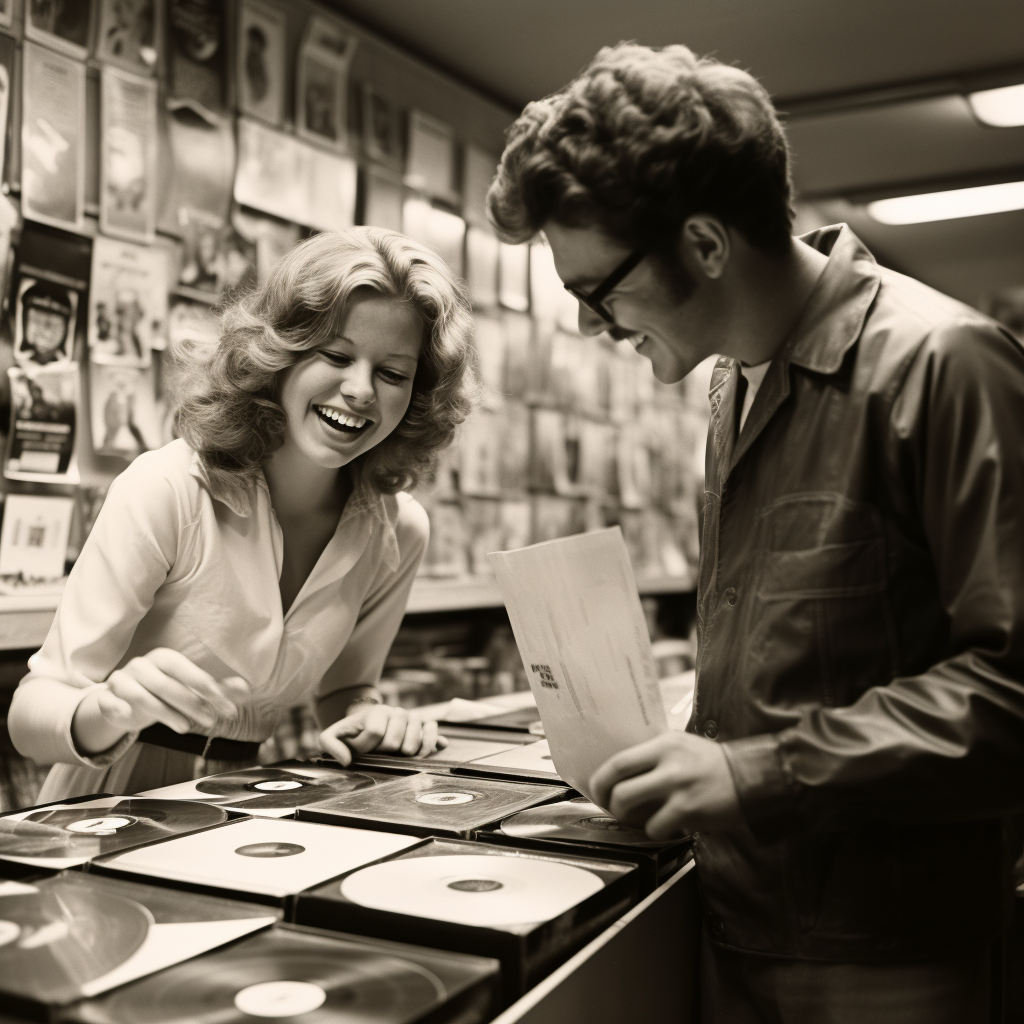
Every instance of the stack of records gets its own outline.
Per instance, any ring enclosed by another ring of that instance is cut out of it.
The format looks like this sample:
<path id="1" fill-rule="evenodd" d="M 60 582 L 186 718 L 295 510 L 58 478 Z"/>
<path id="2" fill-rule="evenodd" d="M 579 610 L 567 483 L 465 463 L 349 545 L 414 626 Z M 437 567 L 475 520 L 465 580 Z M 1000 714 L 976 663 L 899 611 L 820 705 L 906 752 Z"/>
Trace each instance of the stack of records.
<path id="1" fill-rule="evenodd" d="M 434 1024 L 479 1024 L 491 1018 L 496 1007 L 497 963 L 485 958 L 430 951 L 403 944 L 359 940 L 294 926 L 284 925 L 128 986 L 106 997 L 76 1004 L 60 1019 L 78 1024 L 195 1024 L 245 1024 L 259 1018 L 285 1019 L 296 1024 L 408 1024 L 428 1020 Z"/>
<path id="2" fill-rule="evenodd" d="M 419 843 L 417 837 L 270 818 L 250 818 L 231 822 L 219 828 L 111 856 L 92 863 L 92 870 L 121 877 L 145 876 L 219 895 L 242 895 L 256 901 L 284 907 L 295 893 Z"/>
<path id="3" fill-rule="evenodd" d="M 578 855 L 593 854 L 600 857 L 622 859 L 638 865 L 644 878 L 643 892 L 650 892 L 674 873 L 690 856 L 691 842 L 689 838 L 667 842 L 651 840 L 644 831 L 624 826 L 597 805 L 581 797 L 526 809 L 504 819 L 497 830 L 477 833 L 478 838 L 527 849 L 568 852 Z"/>
<path id="4" fill-rule="evenodd" d="M 5 1010 L 42 1017 L 51 1008 L 95 996 L 274 924 L 279 915 L 264 906 L 171 891 L 156 887 L 108 879 L 71 871 L 32 883 L 0 882 L 0 991 Z"/>
<path id="5" fill-rule="evenodd" d="M 547 740 L 540 740 L 477 759 L 456 769 L 459 774 L 466 774 L 558 783 L 562 781 L 555 770 Z"/>
<path id="6" fill-rule="evenodd" d="M 425 758 L 413 758 L 392 754 L 370 754 L 356 755 L 356 765 L 373 767 L 380 766 L 401 767 L 428 770 L 452 767 L 517 748 L 528 738 L 526 734 L 512 730 L 478 729 L 471 724 L 440 723 L 440 732 L 447 742 L 447 746 L 439 749 Z"/>
<path id="7" fill-rule="evenodd" d="M 396 769 L 344 769 L 337 765 L 327 766 L 298 762 L 291 762 L 272 766 L 239 770 L 146 792 L 143 796 L 208 803 L 257 816 L 276 817 L 293 817 L 299 807 L 309 806 L 345 794 L 368 789 L 393 782 L 408 772 L 401 772 Z"/>
<path id="8" fill-rule="evenodd" d="M 100 856 L 210 828 L 228 821 L 232 816 L 222 808 L 169 800 L 128 797 L 103 797 L 83 801 L 53 804 L 0 816 L 0 873 L 8 877 L 22 877 L 41 868 L 55 871 L 83 865 Z"/>
<path id="9" fill-rule="evenodd" d="M 450 950 L 494 956 L 502 962 L 505 999 L 514 999 L 629 908 L 638 895 L 638 868 L 623 863 L 511 850 L 476 842 L 437 839 L 388 860 L 356 870 L 342 879 L 301 894 L 296 903 L 296 919 L 301 923 L 403 940 Z"/>
<path id="10" fill-rule="evenodd" d="M 440 835 L 467 836 L 475 830 L 525 808 L 565 795 L 565 790 L 559 787 L 422 773 L 405 778 L 380 788 L 347 794 L 299 811 L 299 818 L 331 823 L 346 823 L 364 826 L 371 822 L 379 827 L 421 835 Z"/>

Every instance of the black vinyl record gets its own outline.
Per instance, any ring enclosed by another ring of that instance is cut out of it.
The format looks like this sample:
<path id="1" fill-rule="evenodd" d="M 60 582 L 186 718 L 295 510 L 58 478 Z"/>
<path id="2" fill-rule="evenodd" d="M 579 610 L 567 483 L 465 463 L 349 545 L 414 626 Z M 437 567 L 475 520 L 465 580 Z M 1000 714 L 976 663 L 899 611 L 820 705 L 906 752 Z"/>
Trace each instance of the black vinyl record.
<path id="1" fill-rule="evenodd" d="M 198 792 L 226 798 L 223 802 L 248 809 L 273 808 L 290 808 L 307 805 L 335 796 L 375 786 L 378 782 L 373 776 L 355 771 L 335 771 L 329 778 L 315 777 L 277 768 L 261 768 L 223 774 L 198 781 L 195 788 Z"/>
<path id="2" fill-rule="evenodd" d="M 88 859 L 153 841 L 172 837 L 228 821 L 229 814 L 220 807 L 181 801 L 125 797 L 87 804 L 41 808 L 16 820 L 12 818 L 0 819 L 0 856 L 47 859 L 79 858 Z"/>
<path id="3" fill-rule="evenodd" d="M 148 911 L 135 901 L 114 893 L 94 894 L 82 891 L 81 887 L 56 879 L 44 890 L 0 896 L 0 990 L 50 1003 L 60 1004 L 81 997 L 81 986 L 106 974 L 127 960 L 143 944 L 153 919 Z"/>
<path id="4" fill-rule="evenodd" d="M 642 848 L 658 848 L 668 844 L 653 840 L 642 830 L 624 826 L 597 805 L 581 798 L 521 810 L 501 821 L 500 831 L 506 835 L 522 838 L 583 842 Z"/>
<path id="5" fill-rule="evenodd" d="M 148 1024 L 250 1024 L 255 1019 L 271 1019 L 288 1024 L 401 1024 L 415 1021 L 447 998 L 445 987 L 434 974 L 419 964 L 367 947 L 315 936 L 275 931 L 149 977 L 78 1008 L 79 1019 L 95 1024 L 136 1024 L 144 1019 Z"/>

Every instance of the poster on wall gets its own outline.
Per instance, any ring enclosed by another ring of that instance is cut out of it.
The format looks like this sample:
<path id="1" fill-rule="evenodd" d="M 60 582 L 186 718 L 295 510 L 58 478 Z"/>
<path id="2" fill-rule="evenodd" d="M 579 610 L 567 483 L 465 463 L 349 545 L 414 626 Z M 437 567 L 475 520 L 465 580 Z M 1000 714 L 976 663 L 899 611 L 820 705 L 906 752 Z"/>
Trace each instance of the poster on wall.
<path id="1" fill-rule="evenodd" d="M 405 201 L 403 208 L 403 232 L 413 239 L 432 249 L 442 257 L 455 274 L 464 276 L 464 243 L 466 226 L 462 218 L 443 210 L 433 207 L 430 203 L 417 197 L 411 197 Z"/>
<path id="2" fill-rule="evenodd" d="M 149 365 L 153 348 L 163 347 L 161 342 L 153 343 L 166 332 L 167 311 L 166 266 L 163 250 L 97 237 L 93 246 L 91 283 L 89 296 L 87 336 L 91 361 L 115 365 L 144 367 Z"/>
<path id="3" fill-rule="evenodd" d="M 47 279 L 24 274 L 20 278 L 16 295 L 14 334 L 14 355 L 17 363 L 28 366 L 41 366 L 70 361 L 73 355 L 74 335 L 80 293 L 75 289 Z"/>
<path id="4" fill-rule="evenodd" d="M 173 168 L 168 193 L 162 200 L 157 228 L 169 234 L 181 235 L 181 208 L 186 207 L 205 211 L 223 222 L 228 216 L 235 170 L 235 126 L 227 119 L 210 122 L 201 117 L 188 107 L 180 107 L 167 113 L 167 129 Z"/>
<path id="5" fill-rule="evenodd" d="M 76 401 L 78 390 L 78 365 L 72 362 L 41 367 L 12 367 L 8 369 L 11 394 L 11 418 L 3 476 L 9 479 L 60 484 L 77 484 L 79 479 L 75 455 Z"/>
<path id="6" fill-rule="evenodd" d="M 357 40 L 341 24 L 326 16 L 314 14 L 309 18 L 298 55 L 296 73 L 296 128 L 300 136 L 337 150 L 344 150 L 348 143 L 348 93 L 349 71 Z"/>
<path id="7" fill-rule="evenodd" d="M 368 159 L 397 171 L 402 169 L 402 138 L 400 112 L 394 104 L 371 84 L 364 82 L 361 92 L 362 132 L 363 150 Z"/>
<path id="8" fill-rule="evenodd" d="M 0 32 L 0 89 L 2 96 L 0 100 L 3 116 L 0 122 L 0 146 L 2 153 L 0 160 L 0 169 L 2 180 L 13 191 L 18 191 L 20 187 L 19 149 L 18 140 L 19 125 L 17 120 L 18 102 L 17 98 L 20 81 L 17 65 L 18 57 L 18 45 L 14 39 Z"/>
<path id="9" fill-rule="evenodd" d="M 73 497 L 20 494 L 8 494 L 4 502 L 2 528 L 0 532 L 0 582 L 5 590 L 18 586 L 48 584 L 63 579 L 74 503 Z"/>
<path id="10" fill-rule="evenodd" d="M 300 238 L 300 229 L 296 224 L 285 222 L 277 218 L 235 208 L 232 212 L 231 221 L 240 234 L 254 243 L 256 248 L 256 275 L 257 283 L 262 285 L 269 277 L 271 272 L 280 260 L 297 244 Z"/>
<path id="11" fill-rule="evenodd" d="M 238 13 L 238 32 L 236 50 L 236 90 L 239 111 L 259 118 L 278 127 L 284 118 L 286 52 L 286 18 L 283 10 L 260 0 L 242 0 Z"/>
<path id="12" fill-rule="evenodd" d="M 402 230 L 402 210 L 404 198 L 404 189 L 400 182 L 393 179 L 385 173 L 376 172 L 371 168 L 367 168 L 364 178 L 364 196 L 362 220 L 365 224 L 398 231 Z"/>
<path id="13" fill-rule="evenodd" d="M 160 447 L 162 426 L 155 396 L 155 383 L 152 371 L 129 367 L 94 364 L 89 367 L 90 384 L 91 423 L 93 447 L 97 454 L 117 456 L 131 460 L 143 452 Z"/>
<path id="14" fill-rule="evenodd" d="M 466 274 L 471 304 L 478 309 L 490 309 L 498 306 L 498 276 L 499 244 L 498 240 L 489 228 L 470 226 L 467 232 L 466 245 Z"/>
<path id="15" fill-rule="evenodd" d="M 508 309 L 518 312 L 527 312 L 530 308 L 530 295 L 529 290 L 530 278 L 529 269 L 530 247 L 526 245 L 511 245 L 500 241 L 499 246 L 499 297 L 501 305 Z"/>
<path id="16" fill-rule="evenodd" d="M 410 187 L 431 197 L 457 205 L 459 197 L 454 188 L 455 176 L 455 134 L 450 125 L 419 110 L 411 110 L 409 116 L 407 157 L 405 183 Z"/>
<path id="17" fill-rule="evenodd" d="M 168 44 L 170 107 L 186 106 L 210 121 L 215 121 L 228 113 L 226 61 L 226 21 L 225 0 L 168 0 L 170 30 Z"/>
<path id="18" fill-rule="evenodd" d="M 153 79 L 141 78 L 115 68 L 107 67 L 102 70 L 101 93 L 100 229 L 105 233 L 136 241 L 151 243 L 155 237 L 157 210 L 157 84 Z"/>
<path id="19" fill-rule="evenodd" d="M 157 65 L 163 19 L 161 0 L 98 0 L 98 21 L 96 43 L 96 57 L 104 62 L 116 64 L 129 71 L 139 74 L 153 74 Z"/>
<path id="20" fill-rule="evenodd" d="M 489 226 L 486 203 L 486 196 L 497 170 L 498 160 L 495 156 L 469 143 L 465 148 L 463 162 L 463 216 L 472 225 L 485 228 Z"/>
<path id="21" fill-rule="evenodd" d="M 24 46 L 24 79 L 22 135 L 22 208 L 26 218 L 78 231 L 82 229 L 84 217 L 84 137 L 86 120 L 85 103 L 85 66 L 80 62 L 27 41 Z"/>
<path id="22" fill-rule="evenodd" d="M 12 29 L 14 20 L 14 9 L 16 0 L 0 0 L 0 28 Z"/>
<path id="23" fill-rule="evenodd" d="M 205 211 L 184 207 L 180 211 L 180 221 L 183 244 L 183 252 L 178 281 L 178 291 L 190 297 L 209 302 L 215 302 L 218 294 L 218 265 L 220 234 L 224 221 Z"/>
<path id="24" fill-rule="evenodd" d="M 92 0 L 27 0 L 25 32 L 27 38 L 51 47 L 80 60 L 84 60 L 88 54 L 89 35 L 92 7 Z"/>

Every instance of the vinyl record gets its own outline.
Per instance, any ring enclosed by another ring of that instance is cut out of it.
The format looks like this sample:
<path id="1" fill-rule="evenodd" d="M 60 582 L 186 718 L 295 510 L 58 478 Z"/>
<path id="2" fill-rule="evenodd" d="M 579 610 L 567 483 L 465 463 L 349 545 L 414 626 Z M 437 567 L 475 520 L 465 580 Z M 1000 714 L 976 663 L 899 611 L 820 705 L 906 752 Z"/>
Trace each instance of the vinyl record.
<path id="1" fill-rule="evenodd" d="M 501 854 L 484 855 L 468 854 L 400 858 L 363 868 L 341 882 L 341 895 L 356 904 L 381 910 L 470 925 L 499 927 L 537 923 L 555 918 L 603 888 L 604 882 L 593 872 L 558 861 Z"/>
<path id="2" fill-rule="evenodd" d="M 226 798 L 223 802 L 248 809 L 275 808 L 289 808 L 308 805 L 333 796 L 373 787 L 378 784 L 374 776 L 356 771 L 337 771 L 328 776 L 313 776 L 277 768 L 261 768 L 219 775 L 198 781 L 195 786 L 198 792 Z"/>
<path id="3" fill-rule="evenodd" d="M 74 885 L 62 884 L 58 878 L 43 891 L 0 897 L 0 989 L 48 1002 L 61 1003 L 80 997 L 82 985 L 106 974 L 127 960 L 143 944 L 153 920 L 148 911 L 138 903 L 114 893 L 91 894 Z"/>
<path id="4" fill-rule="evenodd" d="M 321 803 L 319 809 L 335 811 L 344 816 L 459 832 L 475 828 L 564 792 L 552 787 L 423 773 L 405 778 L 378 790 L 349 795 Z"/>
<path id="5" fill-rule="evenodd" d="M 228 819 L 228 813 L 219 807 L 181 801 L 123 798 L 106 801 L 91 801 L 87 804 L 39 809 L 19 818 L 0 819 L 0 856 L 41 858 L 90 858 L 149 842 L 172 837 L 221 823 Z"/>
<path id="6" fill-rule="evenodd" d="M 442 981 L 420 965 L 369 948 L 313 937 L 279 932 L 257 937 L 229 949 L 194 960 L 119 990 L 86 1010 L 86 1019 L 107 1024 L 132 1024 L 144 1020 L 150 1024 L 249 1024 L 257 1018 L 308 1024 L 395 1024 L 417 1020 L 447 997 Z"/>
<path id="7" fill-rule="evenodd" d="M 563 840 L 646 848 L 654 848 L 665 845 L 650 839 L 644 831 L 623 826 L 596 804 L 580 798 L 523 810 L 504 819 L 499 829 L 507 835 L 522 838 Z"/>

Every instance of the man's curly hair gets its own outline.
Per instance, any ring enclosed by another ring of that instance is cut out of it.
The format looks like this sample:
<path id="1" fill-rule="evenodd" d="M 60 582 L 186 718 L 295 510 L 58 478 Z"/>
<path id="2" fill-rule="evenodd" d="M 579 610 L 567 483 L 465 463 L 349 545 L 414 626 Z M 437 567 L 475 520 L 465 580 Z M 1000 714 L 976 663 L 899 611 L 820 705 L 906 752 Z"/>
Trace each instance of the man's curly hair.
<path id="1" fill-rule="evenodd" d="M 713 214 L 762 250 L 780 251 L 790 244 L 792 191 L 787 141 L 766 90 L 748 73 L 709 58 L 698 58 L 683 45 L 652 49 L 628 42 L 602 49 L 587 69 L 560 92 L 528 105 L 510 130 L 497 176 L 487 196 L 491 218 L 503 240 L 516 243 L 532 239 L 549 219 L 568 227 L 596 226 L 625 245 L 673 259 L 681 226 L 690 215 Z"/>
<path id="2" fill-rule="evenodd" d="M 456 427 L 468 414 L 477 385 L 471 363 L 471 314 L 459 281 L 438 255 L 395 231 L 361 226 L 344 232 L 324 232 L 298 245 L 281 260 L 262 287 L 233 304 L 222 314 L 220 337 L 212 351 L 187 342 L 176 351 L 177 431 L 200 457 L 208 479 L 234 485 L 256 481 L 264 460 L 285 441 L 286 415 L 276 398 L 280 372 L 331 341 L 341 330 L 353 299 L 368 292 L 394 298 L 415 308 L 424 325 L 422 347 L 408 409 L 393 433 L 354 461 L 365 480 L 382 493 L 390 494 L 413 485 L 433 468 L 439 451 L 452 441 Z"/>

